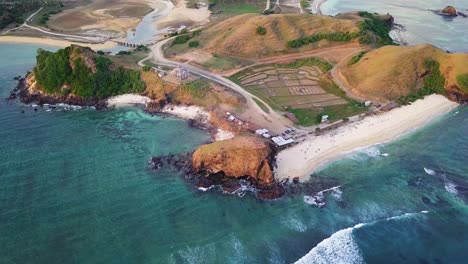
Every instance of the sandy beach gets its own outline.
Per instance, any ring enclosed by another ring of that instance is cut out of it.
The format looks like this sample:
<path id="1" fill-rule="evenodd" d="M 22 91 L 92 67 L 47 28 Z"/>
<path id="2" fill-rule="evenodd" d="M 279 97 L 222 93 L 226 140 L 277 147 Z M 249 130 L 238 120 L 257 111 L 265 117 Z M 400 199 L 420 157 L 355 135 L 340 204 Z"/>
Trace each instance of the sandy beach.
<path id="1" fill-rule="evenodd" d="M 14 43 L 33 44 L 46 45 L 60 47 L 66 47 L 72 44 L 74 44 L 82 46 L 89 47 L 95 50 L 104 50 L 113 48 L 117 45 L 115 42 L 107 41 L 105 43 L 99 44 L 85 43 L 54 39 L 47 38 L 31 37 L 9 36 L 0 36 L 0 43 Z"/>
<path id="2" fill-rule="evenodd" d="M 178 27 L 182 25 L 189 26 L 195 24 L 201 25 L 209 22 L 209 18 L 211 14 L 207 6 L 202 6 L 197 9 L 191 8 L 187 8 L 185 0 L 177 0 L 175 5 L 169 1 L 167 2 L 168 8 L 162 13 L 166 14 L 156 21 L 155 20 L 155 25 L 158 29 L 162 29 L 168 27 L 172 28 L 174 27 Z"/>
<path id="3" fill-rule="evenodd" d="M 373 145 L 390 141 L 415 130 L 425 125 L 435 119 L 454 109 L 458 104 L 451 101 L 440 95 L 430 95 L 423 99 L 417 101 L 410 105 L 401 107 L 379 115 L 368 117 L 360 121 L 354 122 L 320 136 L 310 136 L 304 141 L 292 147 L 279 152 L 277 159 L 277 163 L 278 167 L 275 171 L 275 175 L 279 180 L 287 178 L 291 179 L 297 177 L 302 181 L 308 180 L 311 174 L 319 168 L 327 163 L 336 159 L 355 149 Z"/>
<path id="4" fill-rule="evenodd" d="M 210 114 L 201 107 L 192 105 L 193 106 L 175 105 L 166 105 L 160 112 L 168 114 L 184 119 L 194 119 L 202 123 L 210 123 Z M 126 94 L 122 95 L 116 96 L 107 99 L 108 107 L 123 107 L 130 106 L 145 105 L 152 100 L 148 97 L 136 94 Z M 228 131 L 218 128 L 216 132 L 213 136 L 214 141 L 220 141 L 230 139 L 236 135 L 232 132 Z"/>

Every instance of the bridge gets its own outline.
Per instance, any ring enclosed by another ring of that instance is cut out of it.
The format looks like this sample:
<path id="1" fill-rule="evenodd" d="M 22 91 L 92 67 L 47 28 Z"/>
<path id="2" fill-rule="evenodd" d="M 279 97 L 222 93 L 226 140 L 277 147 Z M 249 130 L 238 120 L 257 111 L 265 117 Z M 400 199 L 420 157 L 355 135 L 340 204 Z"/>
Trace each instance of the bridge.
<path id="1" fill-rule="evenodd" d="M 130 47 L 132 48 L 136 48 L 141 45 L 146 47 L 154 45 L 157 41 L 155 41 L 143 44 L 130 43 L 130 42 L 121 41 L 111 40 L 116 43 L 120 46 Z"/>

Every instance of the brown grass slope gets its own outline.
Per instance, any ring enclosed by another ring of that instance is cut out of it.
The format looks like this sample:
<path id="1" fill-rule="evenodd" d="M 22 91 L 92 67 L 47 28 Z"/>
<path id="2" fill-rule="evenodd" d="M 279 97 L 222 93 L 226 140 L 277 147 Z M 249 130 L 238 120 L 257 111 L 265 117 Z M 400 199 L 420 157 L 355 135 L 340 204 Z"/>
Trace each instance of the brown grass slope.
<path id="1" fill-rule="evenodd" d="M 338 32 L 354 32 L 359 31 L 357 24 L 357 20 L 340 19 L 324 16 L 292 14 L 282 15 L 268 15 L 246 14 L 227 19 L 204 30 L 196 39 L 200 41 L 202 49 L 211 53 L 228 56 L 249 59 L 269 56 L 286 53 L 288 49 L 286 46 L 287 41 L 301 37 L 317 33 Z M 294 49 L 294 53 L 330 45 L 325 40 L 314 45 L 307 45 L 300 49 Z M 259 26 L 265 27 L 267 32 L 264 36 L 256 34 L 256 28 Z"/>
<path id="2" fill-rule="evenodd" d="M 460 92 L 460 86 L 457 82 L 457 76 L 464 74 L 468 74 L 468 54 L 449 54 L 431 45 L 425 44 L 413 46 L 385 46 L 367 53 L 358 63 L 350 66 L 348 65 L 340 69 L 341 72 L 351 87 L 361 93 L 370 97 L 375 97 L 387 100 L 394 100 L 416 91 L 422 87 L 423 83 L 423 77 L 428 73 L 423 63 L 428 59 L 437 60 L 440 64 L 440 70 L 446 79 L 445 86 L 450 95 L 451 92 Z"/>

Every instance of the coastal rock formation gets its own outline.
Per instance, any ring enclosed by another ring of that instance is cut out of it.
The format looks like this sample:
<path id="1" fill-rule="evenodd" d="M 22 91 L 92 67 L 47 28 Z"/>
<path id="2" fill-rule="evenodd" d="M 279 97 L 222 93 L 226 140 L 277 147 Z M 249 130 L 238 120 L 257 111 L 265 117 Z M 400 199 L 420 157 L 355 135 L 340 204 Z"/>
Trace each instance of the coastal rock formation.
<path id="1" fill-rule="evenodd" d="M 458 14 L 457 9 L 455 7 L 451 6 L 446 6 L 441 12 L 441 14 L 449 16 L 457 16 Z"/>
<path id="2" fill-rule="evenodd" d="M 192 157 L 192 165 L 195 172 L 205 171 L 213 174 L 218 173 L 223 173 L 226 177 L 242 178 L 246 177 L 257 185 L 265 186 L 274 183 L 274 177 L 270 165 L 269 158 L 272 154 L 272 150 L 266 142 L 259 138 L 247 136 L 241 136 L 232 139 L 213 143 L 201 146 L 194 153 Z"/>

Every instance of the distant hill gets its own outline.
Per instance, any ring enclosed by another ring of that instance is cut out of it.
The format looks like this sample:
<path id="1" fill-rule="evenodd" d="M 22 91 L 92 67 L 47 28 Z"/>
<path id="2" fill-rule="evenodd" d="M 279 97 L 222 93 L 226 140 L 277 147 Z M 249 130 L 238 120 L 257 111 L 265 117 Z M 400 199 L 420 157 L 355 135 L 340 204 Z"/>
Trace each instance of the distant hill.
<path id="1" fill-rule="evenodd" d="M 364 55 L 354 64 L 350 63 L 340 71 L 352 88 L 365 95 L 380 98 L 386 100 L 396 100 L 404 97 L 411 96 L 416 99 L 425 93 L 437 90 L 439 85 L 442 89 L 439 93 L 444 93 L 450 98 L 457 101 L 463 101 L 468 99 L 468 54 L 451 54 L 431 45 L 423 44 L 425 45 L 407 46 L 386 46 L 369 52 Z M 422 89 L 429 89 L 423 92 Z"/>

